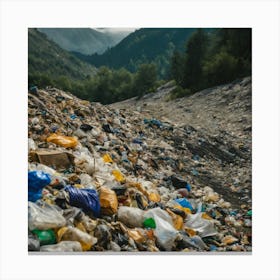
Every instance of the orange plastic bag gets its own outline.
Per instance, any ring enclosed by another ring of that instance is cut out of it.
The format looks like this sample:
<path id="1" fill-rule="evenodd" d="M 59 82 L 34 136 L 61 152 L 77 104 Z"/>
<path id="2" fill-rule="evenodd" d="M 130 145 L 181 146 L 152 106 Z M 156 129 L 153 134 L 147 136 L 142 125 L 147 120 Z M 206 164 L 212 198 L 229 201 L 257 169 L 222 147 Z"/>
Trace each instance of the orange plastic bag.
<path id="1" fill-rule="evenodd" d="M 118 200 L 116 194 L 113 190 L 110 189 L 105 187 L 101 187 L 100 190 L 100 199 L 101 211 L 104 215 L 105 214 L 111 215 L 116 213 L 118 208 Z"/>
<path id="2" fill-rule="evenodd" d="M 62 146 L 66 148 L 74 148 L 78 145 L 78 141 L 77 138 L 73 137 L 65 136 L 53 133 L 47 138 L 47 142 L 51 142 L 56 144 L 60 146 Z"/>

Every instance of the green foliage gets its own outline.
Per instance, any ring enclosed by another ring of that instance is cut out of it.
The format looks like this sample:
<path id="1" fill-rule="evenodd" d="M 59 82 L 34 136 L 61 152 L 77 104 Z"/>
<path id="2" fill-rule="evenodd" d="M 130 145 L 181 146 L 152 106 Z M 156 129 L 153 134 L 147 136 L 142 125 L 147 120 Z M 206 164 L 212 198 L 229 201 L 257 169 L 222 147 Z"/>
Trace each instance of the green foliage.
<path id="1" fill-rule="evenodd" d="M 147 93 L 152 91 L 156 89 L 154 88 L 157 78 L 157 74 L 156 65 L 154 64 L 141 64 L 135 76 L 134 85 L 134 90 L 137 96 L 141 97 L 142 96 Z"/>
<path id="2" fill-rule="evenodd" d="M 58 80 L 58 83 L 64 86 L 66 82 L 62 76 L 69 78 L 71 80 L 78 80 L 85 79 L 89 75 L 95 75 L 96 70 L 93 66 L 80 60 L 76 57 L 68 52 L 62 49 L 52 41 L 48 40 L 45 34 L 41 33 L 35 29 L 31 28 L 28 31 L 28 73 L 30 82 L 35 79 L 39 86 L 54 85 L 54 80 Z"/>
<path id="3" fill-rule="evenodd" d="M 171 59 L 170 72 L 170 78 L 175 80 L 179 86 L 183 84 L 184 70 L 184 65 L 185 57 L 179 52 L 175 50 L 173 54 Z"/>
<path id="4" fill-rule="evenodd" d="M 170 63 L 170 70 L 171 76 L 181 87 L 190 89 L 193 92 L 212 86 L 218 85 L 222 83 L 230 82 L 235 79 L 251 75 L 251 48 L 252 44 L 251 37 L 251 29 L 247 28 L 225 28 L 221 29 L 217 29 L 214 33 L 206 34 L 203 29 L 199 29 L 192 34 L 186 45 L 186 54 L 174 52 Z M 178 97 L 182 94 L 178 93 Z M 173 96 L 177 96 L 177 94 L 173 94 Z"/>
<path id="5" fill-rule="evenodd" d="M 157 72 L 159 78 L 167 78 L 169 73 L 169 62 L 174 50 L 183 50 L 186 41 L 195 30 L 195 28 L 142 28 L 130 34 L 114 47 L 107 50 L 104 54 L 100 55 L 96 54 L 88 56 L 75 53 L 79 58 L 91 63 L 97 67 L 105 65 L 111 68 L 118 69 L 123 67 L 133 73 L 135 73 L 141 64 L 152 63 L 156 65 L 158 73 Z"/>
<path id="6" fill-rule="evenodd" d="M 113 69 L 103 65 L 98 70 L 80 60 L 47 39 L 45 35 L 40 33 L 35 29 L 29 29 L 28 46 L 28 65 L 29 69 L 28 82 L 29 86 L 35 85 L 39 87 L 54 86 L 63 90 L 71 92 L 81 98 L 105 104 L 121 101 L 136 96 L 140 97 L 145 94 L 153 91 L 162 84 L 164 80 L 157 80 L 158 75 L 162 76 L 168 64 L 169 67 L 170 78 L 175 79 L 177 86 L 168 98 L 173 99 L 189 95 L 199 90 L 231 81 L 251 74 L 251 29 L 240 29 L 218 29 L 215 33 L 208 34 L 202 28 L 194 32 L 186 43 L 185 53 L 178 52 L 174 39 L 178 34 L 178 29 L 167 29 L 162 33 L 164 29 L 149 29 L 149 33 L 144 30 L 135 34 L 124 44 L 125 39 L 121 43 L 124 49 L 128 51 L 127 55 L 118 48 L 107 52 L 112 55 L 116 55 L 120 61 L 126 61 L 135 68 L 133 74 L 125 68 Z M 140 56 L 132 56 L 133 51 L 141 51 L 141 46 L 145 49 Z M 146 53 L 147 43 L 155 43 L 157 48 L 151 48 Z M 156 63 L 146 63 L 152 59 Z M 163 41 L 169 43 L 162 46 Z M 156 37 L 159 42 L 154 42 Z M 160 36 L 165 37 L 161 41 Z M 111 56 L 105 56 L 110 60 Z"/>
<path id="7" fill-rule="evenodd" d="M 238 59 L 232 55 L 224 51 L 222 51 L 216 54 L 207 61 L 205 63 L 203 67 L 203 74 L 205 81 L 205 83 L 209 86 L 213 86 L 218 84 L 223 83 L 229 82 L 235 79 L 238 75 Z"/>
<path id="8" fill-rule="evenodd" d="M 193 33 L 191 37 L 187 43 L 186 50 L 186 54 L 183 80 L 181 85 L 185 88 L 189 88 L 195 91 L 203 88 L 202 73 L 203 62 L 205 57 L 208 42 L 208 38 L 205 32 L 201 29 L 197 29 L 197 31 Z"/>
<path id="9" fill-rule="evenodd" d="M 171 92 L 168 97 L 167 97 L 165 101 L 170 101 L 175 99 L 180 98 L 187 96 L 190 96 L 191 94 L 191 90 L 189 89 L 185 89 L 180 86 L 176 86 Z"/>

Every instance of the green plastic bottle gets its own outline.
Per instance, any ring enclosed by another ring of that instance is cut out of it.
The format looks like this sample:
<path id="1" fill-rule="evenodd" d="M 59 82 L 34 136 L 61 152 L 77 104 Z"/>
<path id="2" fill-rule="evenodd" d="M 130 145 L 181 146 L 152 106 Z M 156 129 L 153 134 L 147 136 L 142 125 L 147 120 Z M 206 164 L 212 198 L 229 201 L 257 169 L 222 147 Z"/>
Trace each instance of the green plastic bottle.
<path id="1" fill-rule="evenodd" d="M 55 244 L 56 242 L 56 237 L 55 233 L 52 229 L 44 230 L 40 230 L 36 229 L 31 232 L 36 235 L 38 238 L 40 242 L 40 245 L 46 245 Z"/>

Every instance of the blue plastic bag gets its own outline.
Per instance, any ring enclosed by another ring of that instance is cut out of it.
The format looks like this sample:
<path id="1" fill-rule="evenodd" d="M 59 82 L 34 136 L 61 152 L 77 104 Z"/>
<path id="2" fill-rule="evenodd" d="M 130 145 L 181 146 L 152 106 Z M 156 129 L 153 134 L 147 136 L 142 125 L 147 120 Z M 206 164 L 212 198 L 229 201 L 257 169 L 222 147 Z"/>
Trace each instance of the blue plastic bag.
<path id="1" fill-rule="evenodd" d="M 185 198 L 179 198 L 174 200 L 183 207 L 186 208 L 190 208 L 188 209 L 193 210 L 193 208 L 190 202 Z"/>
<path id="2" fill-rule="evenodd" d="M 42 189 L 51 182 L 51 178 L 49 174 L 42 171 L 29 171 L 28 174 L 28 201 L 36 202 L 37 200 L 42 198 Z"/>
<path id="3" fill-rule="evenodd" d="M 31 188 L 33 191 L 38 190 L 36 191 L 40 190 L 51 182 L 51 178 L 49 174 L 42 171 L 29 171 L 28 174 L 28 187 L 31 191 Z"/>
<path id="4" fill-rule="evenodd" d="M 99 199 L 98 194 L 95 190 L 91 189 L 80 189 L 73 187 L 69 185 L 65 187 L 65 191 L 67 191 L 69 195 L 70 200 L 69 202 L 71 206 L 74 206 L 82 209 L 86 212 L 93 214 L 93 216 L 98 217 L 99 217 L 100 213 L 100 203 Z"/>
<path id="5" fill-rule="evenodd" d="M 28 191 L 28 201 L 35 202 L 40 199 L 42 198 L 42 192 L 41 190 L 39 191 Z"/>

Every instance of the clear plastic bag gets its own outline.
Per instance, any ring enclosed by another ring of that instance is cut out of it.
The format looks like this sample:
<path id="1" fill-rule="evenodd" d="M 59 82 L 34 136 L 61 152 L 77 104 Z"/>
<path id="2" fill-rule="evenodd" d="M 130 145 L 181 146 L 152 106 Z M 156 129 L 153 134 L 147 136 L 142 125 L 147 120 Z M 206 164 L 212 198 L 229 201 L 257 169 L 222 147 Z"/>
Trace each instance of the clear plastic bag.
<path id="1" fill-rule="evenodd" d="M 142 227 L 143 225 L 144 217 L 143 217 L 145 212 L 142 210 L 138 208 L 133 207 L 121 206 L 118 210 L 118 217 L 119 221 L 123 222 L 125 225 L 132 228 L 137 227 Z"/>
<path id="2" fill-rule="evenodd" d="M 172 219 L 167 212 L 158 207 L 147 211 L 144 216 L 146 218 L 152 218 L 155 220 L 156 226 L 155 230 L 155 235 L 160 246 L 164 248 L 167 251 L 171 251 L 178 233 L 178 231 L 173 227 L 173 223 Z"/>
<path id="3" fill-rule="evenodd" d="M 71 227 L 62 227 L 57 233 L 57 239 L 59 242 L 62 241 L 76 241 L 80 242 L 83 251 L 87 251 L 90 250 L 93 245 L 97 243 L 97 238 L 94 237 L 85 232 L 84 232 L 77 228 Z"/>
<path id="4" fill-rule="evenodd" d="M 153 218 L 155 219 L 157 217 L 162 219 L 169 223 L 169 224 L 173 226 L 173 222 L 172 219 L 168 213 L 168 212 L 165 211 L 158 207 L 151 209 L 146 212 L 144 216 L 146 218 Z"/>
<path id="5" fill-rule="evenodd" d="M 185 226 L 194 230 L 197 231 L 200 237 L 204 237 L 216 235 L 217 233 L 216 229 L 215 229 L 213 221 L 202 218 L 203 213 L 201 212 L 194 214 L 188 214 L 187 218 L 186 219 Z"/>
<path id="6" fill-rule="evenodd" d="M 29 201 L 28 204 L 28 226 L 30 230 L 38 229 L 41 230 L 45 230 L 53 228 L 58 228 L 63 226 L 67 223 L 65 219 L 57 208 L 57 207 L 44 203 L 43 204 L 39 206 L 39 205 Z"/>
<path id="7" fill-rule="evenodd" d="M 174 227 L 170 225 L 170 223 L 157 216 L 154 218 L 156 223 L 155 235 L 160 246 L 164 248 L 167 251 L 171 251 L 172 248 L 174 244 L 176 238 L 178 234 L 178 232 Z"/>
<path id="8" fill-rule="evenodd" d="M 40 249 L 40 241 L 37 236 L 33 234 L 30 231 L 28 234 L 28 251 L 39 251 Z"/>

